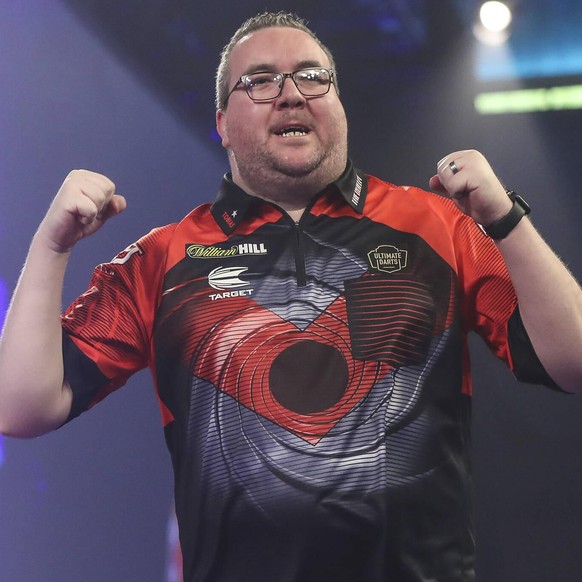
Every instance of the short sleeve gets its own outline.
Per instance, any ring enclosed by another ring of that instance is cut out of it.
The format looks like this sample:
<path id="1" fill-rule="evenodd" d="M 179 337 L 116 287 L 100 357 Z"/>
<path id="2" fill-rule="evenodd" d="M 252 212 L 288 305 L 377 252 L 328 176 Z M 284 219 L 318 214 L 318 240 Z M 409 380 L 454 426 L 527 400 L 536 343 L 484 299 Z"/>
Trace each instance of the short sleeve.
<path id="1" fill-rule="evenodd" d="M 475 331 L 481 336 L 495 355 L 506 362 L 518 380 L 526 382 L 544 384 L 551 387 L 557 387 L 544 369 L 531 343 L 520 318 L 517 298 L 502 256 L 494 242 L 479 227 L 470 217 L 464 217 L 459 221 L 455 244 L 461 290 L 461 307 L 463 326 L 466 332 Z"/>
<path id="2" fill-rule="evenodd" d="M 170 226 L 153 231 L 120 253 L 110 262 L 99 265 L 95 268 L 87 291 L 70 304 L 61 318 L 64 337 L 63 354 L 66 378 L 74 392 L 70 419 L 89 408 L 123 385 L 132 374 L 150 365 L 151 357 L 151 339 L 156 307 L 158 303 L 165 262 L 165 240 L 171 231 Z"/>

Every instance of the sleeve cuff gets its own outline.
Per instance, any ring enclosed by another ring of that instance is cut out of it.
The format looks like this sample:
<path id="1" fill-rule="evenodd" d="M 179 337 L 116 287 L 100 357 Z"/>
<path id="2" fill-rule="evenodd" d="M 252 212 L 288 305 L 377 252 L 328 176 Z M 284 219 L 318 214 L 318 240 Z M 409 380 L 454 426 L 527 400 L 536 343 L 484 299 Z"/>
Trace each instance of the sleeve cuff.
<path id="1" fill-rule="evenodd" d="M 75 418 L 88 409 L 98 393 L 109 384 L 109 380 L 100 370 L 97 365 L 80 350 L 65 330 L 63 330 L 63 351 L 64 373 L 66 379 L 70 386 L 73 393 L 73 397 L 71 409 L 65 424 Z"/>
<path id="2" fill-rule="evenodd" d="M 552 389 L 565 393 L 550 377 L 538 357 L 525 328 L 519 311 L 519 307 L 516 307 L 508 322 L 508 339 L 511 355 L 513 362 L 513 373 L 518 380 L 523 382 L 535 384 L 541 384 Z"/>

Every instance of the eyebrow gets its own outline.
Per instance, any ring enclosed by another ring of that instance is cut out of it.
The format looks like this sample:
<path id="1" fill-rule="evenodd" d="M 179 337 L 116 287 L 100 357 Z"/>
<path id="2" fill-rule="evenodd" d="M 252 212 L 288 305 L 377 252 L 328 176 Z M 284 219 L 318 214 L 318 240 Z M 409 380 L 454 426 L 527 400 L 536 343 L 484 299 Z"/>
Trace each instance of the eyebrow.
<path id="1" fill-rule="evenodd" d="M 258 72 L 274 72 L 278 73 L 277 67 L 272 64 L 264 63 L 258 63 L 248 67 L 242 75 L 247 75 L 252 74 Z M 305 68 L 318 67 L 323 67 L 320 61 L 314 60 L 305 60 L 297 63 L 295 66 L 294 70 L 300 70 Z"/>

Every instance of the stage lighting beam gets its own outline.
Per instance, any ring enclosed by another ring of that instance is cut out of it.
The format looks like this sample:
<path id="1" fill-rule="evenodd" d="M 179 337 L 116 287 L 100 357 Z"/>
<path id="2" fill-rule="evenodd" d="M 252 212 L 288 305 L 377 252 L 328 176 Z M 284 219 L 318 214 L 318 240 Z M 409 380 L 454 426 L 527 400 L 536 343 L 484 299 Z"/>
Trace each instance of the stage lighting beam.
<path id="1" fill-rule="evenodd" d="M 512 19 L 512 13 L 509 7 L 505 3 L 498 1 L 487 1 L 482 4 L 479 13 L 480 20 L 482 25 L 486 30 L 497 33 L 504 31 L 509 27 Z"/>

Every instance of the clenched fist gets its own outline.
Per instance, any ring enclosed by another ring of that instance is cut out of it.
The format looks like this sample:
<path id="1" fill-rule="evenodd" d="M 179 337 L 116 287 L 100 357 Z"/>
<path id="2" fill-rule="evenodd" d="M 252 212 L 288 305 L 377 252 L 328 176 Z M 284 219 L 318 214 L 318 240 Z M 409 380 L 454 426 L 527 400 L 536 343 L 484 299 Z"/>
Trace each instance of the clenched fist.
<path id="1" fill-rule="evenodd" d="M 480 224 L 487 226 L 507 214 L 511 208 L 512 204 L 507 195 L 503 186 L 486 159 L 482 154 L 474 150 L 465 150 L 452 153 L 440 160 L 437 166 L 437 172 L 430 180 L 429 185 L 431 189 L 447 195 L 454 200 L 458 207 Z"/>
<path id="2" fill-rule="evenodd" d="M 70 251 L 76 242 L 96 232 L 109 218 L 122 212 L 126 207 L 126 202 L 123 196 L 115 194 L 115 184 L 104 175 L 86 170 L 74 170 L 69 173 L 59 190 L 39 228 L 38 233 L 52 250 L 62 253 Z"/>

